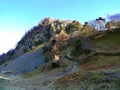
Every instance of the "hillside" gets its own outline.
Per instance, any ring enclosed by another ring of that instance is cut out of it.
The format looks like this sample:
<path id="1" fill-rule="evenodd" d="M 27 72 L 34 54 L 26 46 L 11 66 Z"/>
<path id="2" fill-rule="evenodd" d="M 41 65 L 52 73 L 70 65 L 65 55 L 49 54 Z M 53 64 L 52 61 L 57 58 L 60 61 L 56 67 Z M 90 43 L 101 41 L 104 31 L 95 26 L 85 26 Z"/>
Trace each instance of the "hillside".
<path id="1" fill-rule="evenodd" d="M 89 90 L 119 90 L 120 78 L 120 29 L 118 28 L 113 29 L 101 30 L 100 31 L 95 29 L 91 26 L 86 23 L 84 24 L 86 25 L 82 25 L 77 21 L 73 21 L 65 20 L 67 21 L 58 20 L 54 20 L 50 18 L 46 18 L 41 22 L 40 21 L 39 25 L 30 30 L 28 33 L 26 33 L 24 37 L 19 41 L 17 46 L 12 54 L 12 56 L 10 52 L 0 57 L 1 64 L 0 69 L 2 74 L 8 76 L 12 75 L 16 75 L 16 78 L 10 79 L 9 82 L 6 82 L 6 85 L 12 90 L 15 88 L 19 88 L 22 90 L 26 89 L 33 90 Z"/>
<path id="2" fill-rule="evenodd" d="M 84 52 L 83 54 L 79 53 L 80 52 L 78 48 L 76 51 L 78 53 L 74 53 L 74 50 L 78 43 L 78 41 L 74 43 L 71 44 L 75 46 L 69 46 L 61 52 L 62 60 L 60 60 L 62 63 L 62 65 L 67 64 L 67 66 L 62 66 L 55 68 L 47 70 L 46 69 L 46 65 L 44 65 L 37 69 L 31 72 L 20 75 L 18 80 L 10 80 L 11 82 L 7 84 L 10 85 L 20 87 L 25 87 L 23 88 L 34 90 L 35 88 L 39 90 L 64 90 L 84 90 L 82 89 L 88 90 L 92 90 L 96 89 L 101 90 L 101 89 L 108 90 L 119 90 L 120 78 L 120 65 L 119 67 L 120 61 L 120 48 L 117 46 L 120 46 L 120 41 L 119 43 L 120 37 L 119 39 L 120 30 L 118 29 L 113 30 L 115 31 L 104 31 L 99 33 L 99 34 L 89 38 L 85 39 L 89 44 L 91 47 L 91 52 L 89 53 Z M 68 49 L 70 53 L 72 54 L 66 57 L 66 54 L 64 53 L 68 53 Z M 48 66 L 51 65 L 51 62 L 47 62 Z M 111 40 L 109 39 L 112 38 Z"/>

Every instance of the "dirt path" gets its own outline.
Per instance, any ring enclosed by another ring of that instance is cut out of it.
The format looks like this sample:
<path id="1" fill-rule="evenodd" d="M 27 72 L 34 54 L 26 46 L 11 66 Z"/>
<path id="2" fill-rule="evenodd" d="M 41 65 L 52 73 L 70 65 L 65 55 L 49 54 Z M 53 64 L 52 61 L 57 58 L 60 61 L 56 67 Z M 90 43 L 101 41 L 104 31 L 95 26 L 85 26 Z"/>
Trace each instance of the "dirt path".
<path id="1" fill-rule="evenodd" d="M 54 90 L 52 89 L 51 89 L 53 84 L 56 79 L 68 74 L 75 72 L 78 70 L 78 62 L 77 61 L 73 61 L 73 65 L 68 69 L 67 70 L 63 70 L 63 71 L 52 74 L 47 75 L 42 77 L 33 78 L 33 80 L 29 79 L 31 80 L 27 79 L 29 80 L 20 79 L 20 80 L 15 79 L 9 80 L 11 81 L 7 84 L 10 86 L 12 86 L 15 87 L 13 86 L 17 87 L 15 86 L 23 88 L 23 87 L 25 88 L 20 90 L 24 90 L 26 88 L 31 88 L 31 90 Z M 45 85 L 42 84 L 46 82 L 49 82 L 47 83 L 49 84 Z"/>

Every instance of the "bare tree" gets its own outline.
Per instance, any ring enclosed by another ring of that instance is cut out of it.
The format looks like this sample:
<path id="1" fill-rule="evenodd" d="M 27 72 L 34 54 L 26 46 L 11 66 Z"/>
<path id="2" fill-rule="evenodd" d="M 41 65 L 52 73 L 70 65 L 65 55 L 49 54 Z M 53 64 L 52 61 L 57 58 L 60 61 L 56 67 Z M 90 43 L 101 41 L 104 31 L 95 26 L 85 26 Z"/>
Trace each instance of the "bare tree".
<path id="1" fill-rule="evenodd" d="M 97 25 L 97 30 L 104 30 L 105 28 L 105 19 L 101 17 L 100 16 L 97 20 L 96 18 L 97 23 L 98 27 Z"/>

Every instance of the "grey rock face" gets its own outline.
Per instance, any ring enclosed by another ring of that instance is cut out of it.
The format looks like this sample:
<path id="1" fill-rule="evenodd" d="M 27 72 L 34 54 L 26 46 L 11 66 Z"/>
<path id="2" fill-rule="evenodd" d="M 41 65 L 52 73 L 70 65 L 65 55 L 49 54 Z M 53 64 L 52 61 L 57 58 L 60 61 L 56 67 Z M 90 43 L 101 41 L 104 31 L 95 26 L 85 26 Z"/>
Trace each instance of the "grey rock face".
<path id="1" fill-rule="evenodd" d="M 10 71 L 14 73 L 15 74 L 19 74 L 31 71 L 37 68 L 38 67 L 39 67 L 43 64 L 45 63 L 44 56 L 42 54 L 42 48 L 38 50 L 31 53 L 24 54 L 24 55 L 16 59 L 7 66 L 1 69 L 3 70 L 0 71 Z"/>

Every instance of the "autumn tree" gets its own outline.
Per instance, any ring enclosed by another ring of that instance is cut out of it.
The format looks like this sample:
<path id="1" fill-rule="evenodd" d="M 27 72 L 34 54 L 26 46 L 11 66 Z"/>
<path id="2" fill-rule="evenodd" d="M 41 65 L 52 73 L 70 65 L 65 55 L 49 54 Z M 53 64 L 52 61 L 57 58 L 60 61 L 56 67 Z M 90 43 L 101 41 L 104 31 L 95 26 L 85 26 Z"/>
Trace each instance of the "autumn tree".
<path id="1" fill-rule="evenodd" d="M 52 41 L 51 40 L 52 46 L 52 50 L 51 50 L 53 54 L 54 60 L 54 61 L 58 61 L 60 59 L 59 54 L 60 51 L 64 49 L 67 44 L 68 38 L 69 40 L 69 35 L 67 33 L 66 34 L 64 30 L 62 30 L 59 35 L 58 33 Z"/>
<path id="2" fill-rule="evenodd" d="M 67 44 L 68 38 L 69 40 L 69 35 L 62 30 L 63 31 L 59 32 L 61 33 L 56 35 L 54 40 L 51 41 L 52 45 L 52 51 L 55 53 L 59 53 L 59 51 L 63 49 Z M 54 42 L 54 43 L 53 44 L 53 42 Z"/>
<path id="3" fill-rule="evenodd" d="M 89 37 L 87 36 L 93 35 L 93 28 L 87 23 L 89 22 L 85 22 L 83 26 L 82 33 L 84 37 Z"/>
<path id="4" fill-rule="evenodd" d="M 61 34 L 56 35 L 55 39 L 56 41 L 55 45 L 56 45 L 59 50 L 63 49 L 67 44 L 68 38 L 69 40 L 69 35 L 62 30 L 60 33 Z"/>

